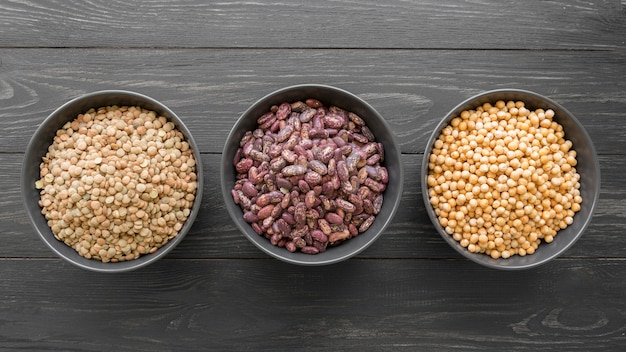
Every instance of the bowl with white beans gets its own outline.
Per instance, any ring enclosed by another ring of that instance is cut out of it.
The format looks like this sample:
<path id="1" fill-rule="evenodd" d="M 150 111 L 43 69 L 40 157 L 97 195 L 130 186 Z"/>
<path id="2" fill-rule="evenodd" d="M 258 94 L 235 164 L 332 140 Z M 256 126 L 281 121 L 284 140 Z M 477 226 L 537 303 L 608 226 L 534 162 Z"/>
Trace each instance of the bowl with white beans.
<path id="1" fill-rule="evenodd" d="M 391 222 L 400 201 L 403 179 L 400 151 L 389 125 L 375 109 L 359 97 L 342 89 L 326 85 L 304 84 L 280 89 L 261 98 L 242 114 L 233 127 L 224 147 L 221 169 L 222 192 L 227 209 L 234 222 L 246 238 L 265 253 L 288 263 L 303 265 L 323 265 L 336 263 L 350 258 L 364 250 L 377 240 Z"/>
<path id="2" fill-rule="evenodd" d="M 600 168 L 593 143 L 583 126 L 572 113 L 553 100 L 534 92 L 517 89 L 501 89 L 481 93 L 458 104 L 439 123 L 428 140 L 421 169 L 421 183 L 427 212 L 436 230 L 447 243 L 466 258 L 487 267 L 506 270 L 528 269 L 544 264 L 564 253 L 580 238 L 590 222 L 598 200 L 600 184 Z"/>
<path id="3" fill-rule="evenodd" d="M 64 104 L 49 115 L 36 130 L 28 145 L 22 168 L 21 189 L 23 201 L 30 220 L 38 235 L 49 248 L 60 257 L 81 268 L 101 272 L 120 272 L 132 270 L 148 265 L 169 253 L 184 237 L 191 227 L 200 207 L 203 185 L 203 172 L 199 150 L 189 130 L 175 113 L 157 100 L 139 93 L 120 90 L 107 90 L 84 94 Z"/>

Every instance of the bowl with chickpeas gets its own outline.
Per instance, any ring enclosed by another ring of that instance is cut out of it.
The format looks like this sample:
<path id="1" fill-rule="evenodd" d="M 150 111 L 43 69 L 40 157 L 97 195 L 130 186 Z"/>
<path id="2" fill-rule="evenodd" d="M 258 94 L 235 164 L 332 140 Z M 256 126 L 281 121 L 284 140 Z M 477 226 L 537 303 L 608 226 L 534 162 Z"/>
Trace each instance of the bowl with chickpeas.
<path id="1" fill-rule="evenodd" d="M 199 150 L 189 130 L 175 113 L 157 100 L 139 93 L 120 90 L 107 90 L 85 94 L 66 103 L 50 114 L 36 130 L 28 145 L 22 166 L 21 193 L 27 213 L 38 235 L 49 248 L 60 257 L 81 268 L 99 272 L 121 272 L 137 269 L 154 262 L 168 253 L 182 240 L 191 227 L 200 207 L 203 185 L 203 172 Z"/>
<path id="2" fill-rule="evenodd" d="M 556 102 L 535 92 L 516 89 L 499 89 L 485 92 L 465 100 L 450 111 L 438 124 L 428 141 L 421 169 L 421 181 L 427 213 L 437 231 L 445 241 L 466 258 L 487 267 L 508 270 L 528 269 L 541 265 L 561 255 L 579 239 L 589 224 L 598 199 L 600 184 L 600 167 L 592 141 L 582 125 L 573 114 Z"/>

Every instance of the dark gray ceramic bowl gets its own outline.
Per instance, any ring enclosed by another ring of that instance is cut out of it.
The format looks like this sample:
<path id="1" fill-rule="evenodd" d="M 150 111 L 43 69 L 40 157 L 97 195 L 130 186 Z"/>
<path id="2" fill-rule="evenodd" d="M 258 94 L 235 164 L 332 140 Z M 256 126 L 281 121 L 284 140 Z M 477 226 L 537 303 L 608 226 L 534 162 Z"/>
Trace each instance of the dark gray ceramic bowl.
<path id="1" fill-rule="evenodd" d="M 527 269 L 541 265 L 559 256 L 572 246 L 581 236 L 591 220 L 593 212 L 598 200 L 600 185 L 600 169 L 598 159 L 591 139 L 579 121 L 567 110 L 559 104 L 548 98 L 533 92 L 515 89 L 502 89 L 481 93 L 464 101 L 451 110 L 441 121 L 433 132 L 427 144 L 421 169 L 421 184 L 423 197 L 428 214 L 437 231 L 450 246 L 467 258 L 482 265 L 492 268 L 507 270 Z M 472 253 L 462 246 L 449 235 L 445 231 L 439 223 L 436 215 L 429 201 L 427 180 L 428 172 L 428 160 L 434 144 L 445 127 L 464 110 L 473 109 L 487 102 L 494 104 L 499 100 L 507 101 L 512 100 L 525 102 L 525 106 L 531 111 L 537 108 L 552 109 L 555 113 L 554 120 L 563 126 L 565 133 L 565 138 L 571 140 L 577 153 L 577 171 L 580 175 L 580 190 L 583 201 L 580 211 L 575 214 L 573 223 L 565 229 L 558 232 L 552 243 L 542 242 L 534 254 L 523 256 L 513 256 L 507 259 L 494 259 L 487 255 Z"/>
<path id="2" fill-rule="evenodd" d="M 134 92 L 118 90 L 108 90 L 85 94 L 66 103 L 49 115 L 41 124 L 32 137 L 25 154 L 22 170 L 21 185 L 21 190 L 23 202 L 32 223 L 39 236 L 50 249 L 62 258 L 75 265 L 84 269 L 100 272 L 121 272 L 133 270 L 147 265 L 154 262 L 164 256 L 180 243 L 191 227 L 200 207 L 203 187 L 203 169 L 199 150 L 190 132 L 179 117 L 166 106 L 150 97 Z M 111 105 L 134 105 L 154 111 L 172 121 L 183 134 L 192 148 L 197 165 L 198 185 L 196 196 L 190 215 L 176 237 L 160 248 L 155 253 L 143 255 L 133 260 L 115 263 L 107 263 L 82 257 L 72 248 L 55 238 L 45 219 L 38 204 L 40 197 L 39 191 L 35 187 L 35 183 L 40 177 L 39 166 L 53 140 L 56 131 L 68 121 L 75 119 L 78 114 L 83 113 L 90 109 Z"/>
<path id="3" fill-rule="evenodd" d="M 323 265 L 335 263 L 352 257 L 369 246 L 378 239 L 392 220 L 401 198 L 403 183 L 403 171 L 400 157 L 401 153 L 394 136 L 384 119 L 367 103 L 358 97 L 342 89 L 323 85 L 297 85 L 275 91 L 255 102 L 238 120 L 228 136 L 223 152 L 221 170 L 221 185 L 226 208 L 237 226 L 250 241 L 264 252 L 285 262 L 302 265 Z M 384 165 L 388 170 L 389 182 L 384 194 L 383 206 L 372 226 L 365 232 L 334 247 L 329 247 L 325 252 L 313 255 L 298 252 L 292 253 L 284 248 L 273 246 L 268 239 L 255 233 L 250 225 L 243 220 L 241 208 L 234 203 L 231 193 L 235 183 L 236 175 L 233 160 L 241 139 L 245 132 L 257 128 L 257 119 L 274 105 L 286 102 L 304 101 L 309 98 L 316 98 L 326 106 L 334 105 L 357 114 L 363 118 L 367 125 L 374 133 L 377 141 L 383 143 L 385 150 L 385 160 Z"/>

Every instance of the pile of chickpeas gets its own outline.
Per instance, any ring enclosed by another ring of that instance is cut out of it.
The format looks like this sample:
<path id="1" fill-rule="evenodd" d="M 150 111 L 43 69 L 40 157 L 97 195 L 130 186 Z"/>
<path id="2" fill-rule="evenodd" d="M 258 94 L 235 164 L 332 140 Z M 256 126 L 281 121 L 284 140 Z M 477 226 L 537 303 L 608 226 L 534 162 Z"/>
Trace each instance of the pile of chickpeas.
<path id="1" fill-rule="evenodd" d="M 572 142 L 567 140 L 562 126 L 553 119 L 555 111 L 539 109 L 531 111 L 520 101 L 497 101 L 494 105 L 486 103 L 472 110 L 464 111 L 447 126 L 436 141 L 429 157 L 429 171 L 427 179 L 430 202 L 441 225 L 449 235 L 473 253 L 483 253 L 495 259 L 529 255 L 534 253 L 542 241 L 548 243 L 552 242 L 558 231 L 572 224 L 574 215 L 581 209 L 580 176 L 576 170 L 576 153 L 572 148 Z"/>
<path id="2" fill-rule="evenodd" d="M 50 227 L 56 238 L 74 249 L 83 257 L 108 262 L 117 262 L 136 259 L 142 255 L 154 252 L 176 236 L 190 214 L 195 197 L 197 185 L 196 162 L 189 144 L 172 122 L 152 111 L 132 106 L 110 106 L 90 110 L 67 123 L 58 131 L 40 166 L 40 178 L 36 183 L 36 188 L 40 190 L 40 205 Z"/>

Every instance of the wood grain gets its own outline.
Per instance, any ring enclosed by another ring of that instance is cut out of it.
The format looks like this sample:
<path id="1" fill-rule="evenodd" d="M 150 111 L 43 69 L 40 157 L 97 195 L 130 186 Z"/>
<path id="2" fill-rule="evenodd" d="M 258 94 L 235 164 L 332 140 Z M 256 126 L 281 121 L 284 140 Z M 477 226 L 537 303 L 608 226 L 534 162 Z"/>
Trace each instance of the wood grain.
<path id="1" fill-rule="evenodd" d="M 442 2 L 418 1 L 357 1 L 336 0 L 257 2 L 225 1 L 209 2 L 194 0 L 167 2 L 156 0 L 132 1 L 19 1 L 0 2 L 0 47 L 145 47 L 292 48 L 397 48 L 518 49 L 583 49 L 602 50 L 625 47 L 626 17 L 620 0 L 586 1 L 467 1 L 457 0 Z"/>
<path id="2" fill-rule="evenodd" d="M 624 260 L 558 260 L 544 267 L 517 273 L 495 271 L 464 262 L 419 260 L 391 261 L 352 260 L 328 267 L 299 267 L 272 260 L 163 260 L 139 271 L 117 275 L 96 274 L 75 268 L 58 260 L 3 260 L 0 287 L 0 349 L 101 351 L 106 349 L 144 351 L 188 351 L 201 350 L 258 351 L 291 350 L 314 351 L 446 351 L 450 350 L 513 351 L 617 351 L 623 346 L 626 329 L 626 307 L 623 297 L 626 269 Z"/>
<path id="3" fill-rule="evenodd" d="M 422 155 L 402 155 L 405 178 L 404 190 L 399 208 L 391 224 L 380 239 L 357 257 L 376 259 L 388 258 L 435 259 L 449 259 L 462 260 L 460 256 L 441 239 L 430 222 L 424 206 L 419 176 Z M 270 258 L 250 243 L 239 231 L 226 211 L 219 183 L 220 155 L 207 154 L 203 159 L 205 167 L 205 186 L 201 210 L 189 234 L 167 257 L 180 259 L 223 258 Z M 567 258 L 624 258 L 626 243 L 623 239 L 623 230 L 626 226 L 626 220 L 623 215 L 626 211 L 626 186 L 621 178 L 626 162 L 621 155 L 601 156 L 602 182 L 600 198 L 593 220 L 580 240 L 563 255 Z M 15 181 L 19 176 L 21 156 L 12 154 L 0 154 L 0 165 L 8 165 L 7 177 L 0 179 L 0 192 L 4 193 L 0 201 L 0 226 L 5 242 L 0 248 L 0 258 L 51 258 L 53 254 L 36 235 L 27 218 L 22 206 L 18 187 Z"/>
<path id="4" fill-rule="evenodd" d="M 626 343 L 626 240 L 625 128 L 626 94 L 626 12 L 623 0 L 490 1 L 478 0 L 422 1 L 407 0 L 213 1 L 188 0 L 78 1 L 0 0 L 0 293 L 0 351 L 193 351 L 204 350 L 227 351 L 622 351 Z M 36 235 L 25 214 L 19 188 L 20 169 L 28 141 L 44 118 L 63 103 L 81 94 L 103 89 L 125 89 L 147 94 L 165 103 L 183 119 L 200 145 L 205 171 L 202 208 L 190 233 L 166 258 L 133 272 L 110 276 L 82 270 L 56 257 Z M 398 212 L 382 237 L 357 257 L 328 267 L 300 267 L 272 259 L 253 246 L 235 227 L 226 210 L 218 182 L 222 148 L 233 123 L 253 102 L 278 88 L 301 83 L 329 84 L 354 92 L 383 114 L 400 143 L 405 175 L 404 191 Z M 547 95 L 573 112 L 588 131 L 596 147 L 602 171 L 601 195 L 592 222 L 580 240 L 560 258 L 537 268 L 517 272 L 493 271 L 462 258 L 437 235 L 426 214 L 419 177 L 426 142 L 440 118 L 458 103 L 475 94 L 495 88 L 523 88 Z"/>
<path id="5" fill-rule="evenodd" d="M 583 52 L 539 51 L 421 51 L 393 50 L 389 51 L 335 50 L 220 50 L 208 49 L 186 50 L 22 49 L 0 49 L 0 114 L 5 124 L 0 141 L 0 152 L 23 152 L 36 127 L 55 109 L 78 95 L 104 89 L 125 89 L 147 94 L 164 103 L 177 113 L 193 132 L 202 152 L 220 153 L 230 130 L 241 114 L 257 100 L 275 90 L 290 85 L 306 83 L 330 84 L 351 91 L 367 101 L 385 117 L 395 134 L 403 153 L 423 153 L 427 139 L 441 118 L 460 102 L 483 91 L 500 88 L 516 88 L 532 90 L 550 97 L 565 106 L 578 118 L 594 140 L 599 153 L 623 154 L 626 149 L 626 137 L 621 129 L 608 126 L 621 126 L 626 105 L 626 56 L 621 52 Z"/>

